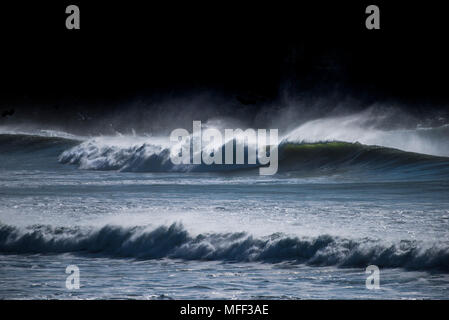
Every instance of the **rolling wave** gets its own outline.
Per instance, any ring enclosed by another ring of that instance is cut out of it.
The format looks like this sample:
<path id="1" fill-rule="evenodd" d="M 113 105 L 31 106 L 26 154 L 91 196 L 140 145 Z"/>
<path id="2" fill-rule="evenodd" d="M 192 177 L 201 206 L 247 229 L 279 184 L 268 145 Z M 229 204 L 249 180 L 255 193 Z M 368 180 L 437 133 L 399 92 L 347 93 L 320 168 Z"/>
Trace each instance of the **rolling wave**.
<path id="1" fill-rule="evenodd" d="M 97 255 L 115 258 L 159 259 L 164 258 L 192 260 L 278 263 L 285 262 L 305 264 L 312 266 L 365 267 L 373 263 L 381 268 L 403 268 L 409 270 L 434 271 L 449 273 L 449 243 L 424 243 L 404 240 L 390 244 L 367 238 L 353 240 L 327 235 L 311 238 L 291 237 L 278 233 L 262 238 L 256 238 L 246 233 L 208 233 L 192 235 L 177 223 L 168 226 L 160 226 L 153 229 L 141 226 L 127 228 L 107 225 L 101 228 L 53 227 L 45 225 L 38 225 L 22 228 L 6 225 L 0 225 L 0 252 L 4 254 L 50 254 L 71 253 L 83 255 Z"/>
<path id="2" fill-rule="evenodd" d="M 0 134 L 0 169 L 15 170 L 24 170 L 22 169 L 37 170 L 48 169 L 53 170 L 57 164 L 57 156 L 64 151 L 79 144 L 79 140 L 55 136 L 47 136 L 23 134 Z"/>
<path id="3" fill-rule="evenodd" d="M 369 146 L 358 143 L 352 143 L 331 141 L 308 143 L 295 143 L 283 141 L 279 146 L 279 173 L 295 173 L 299 175 L 318 175 L 351 172 L 370 172 L 376 174 L 380 171 L 403 177 L 413 175 L 422 177 L 427 176 L 434 178 L 449 177 L 449 158 L 426 155 L 377 146 Z M 247 164 L 239 165 L 174 165 L 170 159 L 170 147 L 161 143 L 157 144 L 151 143 L 151 139 L 145 142 L 120 145 L 99 139 L 92 139 L 63 152 L 58 159 L 62 163 L 78 165 L 80 169 L 97 170 L 114 170 L 138 172 L 170 172 L 233 171 L 249 170 L 259 166 L 259 164 L 251 165 Z M 223 146 L 222 154 L 226 153 Z"/>
<path id="4" fill-rule="evenodd" d="M 204 165 L 174 165 L 170 159 L 171 146 L 161 139 L 150 137 L 99 137 L 88 139 L 84 141 L 62 137 L 15 134 L 0 134 L 0 156 L 5 157 L 11 156 L 11 163 L 16 166 L 21 163 L 16 161 L 20 155 L 30 161 L 42 159 L 42 162 L 57 159 L 60 163 L 76 165 L 81 169 L 92 170 L 112 170 L 138 172 L 164 172 L 237 171 L 254 169 L 260 165 Z M 299 175 L 318 175 L 350 172 L 355 173 L 370 173 L 375 175 L 381 172 L 400 177 L 406 177 L 415 176 L 447 179 L 449 175 L 449 158 L 402 151 L 397 149 L 353 143 L 336 141 L 306 142 L 290 142 L 284 139 L 279 146 L 279 173 L 295 173 Z"/>
<path id="5" fill-rule="evenodd" d="M 306 143 L 284 143 L 280 148 L 280 171 L 292 171 L 312 174 L 341 173 L 347 172 L 356 173 L 369 173 L 373 175 L 383 173 L 405 178 L 413 176 L 416 177 L 442 178 L 446 179 L 449 175 L 449 158 L 402 151 L 401 150 L 377 146 L 371 146 L 358 143 L 352 143 L 332 141 L 328 142 Z"/>

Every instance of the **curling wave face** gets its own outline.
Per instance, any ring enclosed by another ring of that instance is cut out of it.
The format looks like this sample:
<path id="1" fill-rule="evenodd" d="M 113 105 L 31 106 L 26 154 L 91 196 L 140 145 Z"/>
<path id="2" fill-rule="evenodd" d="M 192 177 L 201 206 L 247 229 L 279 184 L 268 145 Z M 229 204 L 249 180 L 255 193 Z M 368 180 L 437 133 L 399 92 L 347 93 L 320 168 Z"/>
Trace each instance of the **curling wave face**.
<path id="1" fill-rule="evenodd" d="M 0 149 L 3 160 L 1 166 L 11 165 L 16 166 L 19 162 L 30 166 L 34 165 L 38 169 L 58 159 L 60 163 L 76 165 L 81 169 L 90 170 L 113 170 L 133 172 L 165 172 L 234 171 L 241 172 L 253 169 L 259 165 L 183 165 L 176 165 L 171 162 L 170 155 L 170 144 L 162 138 L 125 136 L 92 138 L 84 141 L 66 138 L 17 134 L 0 134 Z M 309 176 L 314 175 L 339 174 L 346 173 L 376 175 L 380 172 L 387 174 L 392 178 L 406 178 L 413 176 L 421 178 L 446 179 L 449 175 L 449 158 L 415 153 L 379 146 L 371 146 L 355 143 L 333 141 L 311 142 L 292 142 L 285 138 L 279 145 L 279 173 L 284 173 Z"/>
<path id="2" fill-rule="evenodd" d="M 256 168 L 260 164 L 226 165 L 198 165 L 172 164 L 170 157 L 172 148 L 167 138 L 138 136 L 126 136 L 83 138 L 53 131 L 36 134 L 0 134 L 0 148 L 2 160 L 0 167 L 15 166 L 19 163 L 34 166 L 38 169 L 53 163 L 57 159 L 60 163 L 75 165 L 84 170 L 113 170 L 129 172 L 194 172 L 235 171 L 239 173 Z M 395 179 L 414 177 L 418 178 L 447 179 L 449 175 L 449 158 L 445 157 L 404 151 L 383 146 L 362 144 L 357 142 L 332 140 L 332 137 L 352 140 L 342 134 L 326 135 L 326 131 L 320 131 L 321 135 L 310 129 L 311 123 L 306 123 L 284 136 L 279 145 L 279 173 L 303 176 L 342 174 L 370 175 L 375 176 L 381 173 Z M 447 127 L 431 129 L 418 129 L 414 135 L 433 137 L 444 137 Z M 384 137 L 386 133 L 377 136 L 388 141 L 393 141 Z M 245 150 L 256 147 L 253 142 Z M 369 140 L 366 136 L 361 136 L 361 140 Z M 320 137 L 324 140 L 313 140 Z"/>
<path id="3" fill-rule="evenodd" d="M 373 264 L 383 268 L 402 268 L 410 270 L 432 271 L 449 273 L 449 243 L 427 243 L 405 240 L 395 243 L 384 243 L 380 241 L 366 238 L 353 240 L 327 235 L 310 238 L 290 237 L 280 233 L 257 239 L 246 233 L 208 233 L 192 235 L 179 224 L 153 228 L 141 226 L 131 227 L 123 227 L 108 225 L 98 228 L 55 227 L 44 225 L 38 225 L 22 228 L 6 225 L 0 225 L 0 252 L 19 254 L 49 254 L 72 253 L 84 255 L 96 255 L 115 258 L 159 259 L 164 258 L 194 260 L 279 263 L 284 262 L 299 263 L 315 266 L 362 267 Z"/>

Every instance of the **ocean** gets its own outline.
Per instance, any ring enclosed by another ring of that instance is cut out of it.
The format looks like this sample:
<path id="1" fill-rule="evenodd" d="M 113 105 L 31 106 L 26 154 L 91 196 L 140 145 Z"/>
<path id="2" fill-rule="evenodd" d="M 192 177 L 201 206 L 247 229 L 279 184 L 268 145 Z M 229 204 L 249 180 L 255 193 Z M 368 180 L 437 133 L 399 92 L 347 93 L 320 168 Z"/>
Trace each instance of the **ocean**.
<path id="1" fill-rule="evenodd" d="M 332 139 L 316 139 L 306 126 L 279 143 L 279 173 L 262 177 L 254 166 L 222 170 L 201 165 L 180 168 L 170 165 L 164 142 L 159 137 L 128 135 L 82 137 L 55 131 L 20 132 L 2 131 L 0 135 L 0 299 L 381 299 L 447 299 L 449 295 L 449 155 L 441 146 L 420 142 L 440 135 L 449 128 L 416 129 L 411 133 L 386 131 L 350 139 L 343 133 Z M 379 267 L 379 289 L 368 289 L 366 269 L 370 264 Z M 79 270 L 79 289 L 68 288 L 66 267 L 74 264 Z M 298 139 L 308 133 L 308 141 Z"/>

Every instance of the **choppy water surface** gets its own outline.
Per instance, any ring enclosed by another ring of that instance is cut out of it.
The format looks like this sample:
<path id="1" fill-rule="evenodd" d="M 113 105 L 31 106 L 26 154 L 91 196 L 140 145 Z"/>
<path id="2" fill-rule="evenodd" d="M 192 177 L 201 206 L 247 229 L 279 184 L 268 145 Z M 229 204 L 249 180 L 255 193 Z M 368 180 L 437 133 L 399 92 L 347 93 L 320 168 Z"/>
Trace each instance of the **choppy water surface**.
<path id="1" fill-rule="evenodd" d="M 207 172 L 207 168 L 199 167 L 190 172 L 167 166 L 165 147 L 148 138 L 130 139 L 134 142 L 109 138 L 76 139 L 72 137 L 59 137 L 1 134 L 0 142 L 0 298 L 126 298 L 149 299 L 210 298 L 288 299 L 303 298 L 430 298 L 447 299 L 449 293 L 449 158 L 406 152 L 382 147 L 340 142 L 294 143 L 285 140 L 280 148 L 279 174 L 273 176 L 259 176 L 254 169 L 225 172 Z M 381 269 L 381 290 L 367 290 L 365 268 L 373 263 Z M 81 289 L 72 291 L 65 288 L 66 267 L 73 264 L 79 266 Z"/>

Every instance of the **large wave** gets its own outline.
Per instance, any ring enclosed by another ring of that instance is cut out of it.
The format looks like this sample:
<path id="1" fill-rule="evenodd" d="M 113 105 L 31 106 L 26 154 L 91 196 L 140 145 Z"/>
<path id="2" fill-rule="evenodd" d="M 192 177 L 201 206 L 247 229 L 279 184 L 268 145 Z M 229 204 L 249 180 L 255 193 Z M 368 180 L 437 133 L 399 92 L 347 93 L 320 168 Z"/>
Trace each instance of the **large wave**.
<path id="1" fill-rule="evenodd" d="M 139 136 L 96 137 L 82 140 L 71 137 L 63 137 L 51 135 L 0 134 L 0 155 L 6 159 L 10 155 L 10 161 L 3 161 L 15 166 L 20 165 L 19 159 L 27 159 L 27 163 L 41 159 L 41 165 L 48 165 L 48 159 L 65 164 L 77 165 L 80 169 L 93 170 L 111 170 L 141 172 L 234 171 L 250 170 L 260 165 L 250 165 L 176 165 L 171 162 L 170 155 L 172 151 L 170 144 L 162 138 Z M 366 145 L 355 142 L 329 141 L 295 141 L 290 134 L 280 142 L 279 149 L 279 173 L 285 173 L 303 175 L 318 175 L 347 173 L 368 174 L 375 176 L 382 172 L 394 178 L 407 178 L 411 177 L 447 179 L 449 175 L 449 158 L 402 151 L 397 149 L 373 145 Z"/>
<path id="2" fill-rule="evenodd" d="M 295 172 L 306 174 L 346 173 L 369 174 L 373 175 L 386 174 L 390 177 L 401 178 L 417 177 L 426 178 L 441 178 L 446 179 L 449 175 L 449 158 L 433 156 L 403 151 L 396 149 L 377 146 L 371 146 L 358 143 L 352 143 L 333 141 L 325 141 L 327 142 L 305 143 L 283 143 L 280 149 L 280 171 Z"/>
<path id="3" fill-rule="evenodd" d="M 65 137 L 41 135 L 19 134 L 0 134 L 0 169 L 15 170 L 21 170 L 25 169 L 36 170 L 40 170 L 47 169 L 54 170 L 57 164 L 57 155 L 81 142 L 79 140 Z"/>
<path id="4" fill-rule="evenodd" d="M 329 141 L 309 143 L 301 142 L 294 143 L 284 140 L 279 146 L 279 173 L 292 172 L 299 174 L 315 175 L 350 172 L 369 172 L 380 171 L 394 173 L 397 177 L 415 175 L 423 176 L 441 177 L 449 175 L 449 158 L 426 155 L 402 151 L 390 148 L 335 141 Z M 152 143 L 150 138 L 147 142 L 133 142 L 129 144 L 118 144 L 116 139 L 94 138 L 63 152 L 58 159 L 63 163 L 78 165 L 81 169 L 100 170 L 114 170 L 140 172 L 155 172 L 162 171 L 166 172 L 205 171 L 229 171 L 247 169 L 251 169 L 259 165 L 174 165 L 170 159 L 171 148 L 167 145 Z M 223 155 L 225 150 L 223 145 Z"/>
<path id="5" fill-rule="evenodd" d="M 163 258 L 194 260 L 202 260 L 275 263 L 286 262 L 305 264 L 313 266 L 364 267 L 373 263 L 382 268 L 402 268 L 410 270 L 449 272 L 449 243 L 423 243 L 405 240 L 394 243 L 384 243 L 380 241 L 366 238 L 353 240 L 327 235 L 310 238 L 291 237 L 278 233 L 266 237 L 256 238 L 246 233 L 207 233 L 192 235 L 179 224 L 153 228 L 140 226 L 132 227 L 104 226 L 100 228 L 56 227 L 45 225 L 38 225 L 22 228 L 6 225 L 0 225 L 0 252 L 4 254 L 50 254 L 71 253 L 85 255 L 96 255 L 114 258 L 158 259 Z"/>

